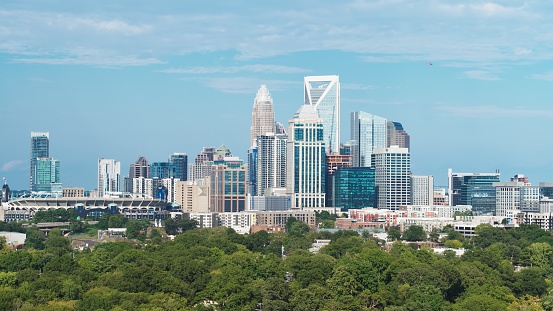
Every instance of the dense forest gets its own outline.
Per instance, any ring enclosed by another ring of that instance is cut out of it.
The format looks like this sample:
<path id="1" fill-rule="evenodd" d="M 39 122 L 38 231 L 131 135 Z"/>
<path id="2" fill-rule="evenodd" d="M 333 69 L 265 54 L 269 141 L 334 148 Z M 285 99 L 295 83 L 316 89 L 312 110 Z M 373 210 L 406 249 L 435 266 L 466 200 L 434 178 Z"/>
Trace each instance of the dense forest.
<path id="1" fill-rule="evenodd" d="M 454 248 L 463 247 L 467 250 L 459 257 L 451 250 L 437 255 L 423 245 L 406 241 L 423 239 L 437 240 L 440 235 L 436 231 L 428 235 L 415 226 L 402 234 L 392 230 L 390 238 L 398 240 L 389 244 L 376 239 L 366 232 L 361 235 L 351 231 L 313 231 L 304 223 L 292 220 L 287 224 L 286 233 L 270 234 L 264 231 L 241 236 L 229 228 L 195 229 L 188 223 L 169 221 L 170 228 L 155 229 L 138 239 L 97 244 L 93 250 L 74 251 L 70 239 L 62 235 L 59 229 L 52 230 L 46 238 L 35 228 L 27 229 L 29 243 L 24 250 L 10 250 L 4 240 L 0 252 L 0 310 L 224 310 L 384 310 L 388 311 L 419 310 L 553 310 L 552 256 L 553 239 L 549 233 L 533 226 L 523 226 L 506 230 L 486 225 L 477 227 L 478 236 L 468 239 L 446 228 L 439 242 Z M 330 239 L 331 243 L 315 254 L 308 251 L 315 239 Z M 181 232 L 171 242 L 164 239 L 166 231 Z M 17 226 L 4 224 L 4 228 L 15 230 Z"/>

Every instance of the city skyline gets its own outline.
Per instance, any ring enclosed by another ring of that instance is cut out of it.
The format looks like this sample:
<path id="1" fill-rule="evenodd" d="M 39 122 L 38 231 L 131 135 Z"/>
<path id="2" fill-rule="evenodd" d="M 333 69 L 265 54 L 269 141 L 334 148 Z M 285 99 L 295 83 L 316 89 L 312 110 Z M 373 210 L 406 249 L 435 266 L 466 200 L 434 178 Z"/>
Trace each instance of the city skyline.
<path id="1" fill-rule="evenodd" d="M 92 2 L 85 6 L 77 6 L 57 1 L 7 1 L 0 12 L 0 104 L 6 111 L 2 120 L 5 147 L 0 154 L 0 175 L 6 177 L 14 191 L 29 187 L 29 132 L 50 132 L 50 152 L 61 164 L 61 180 L 64 187 L 95 189 L 98 157 L 119 160 L 124 170 L 141 154 L 151 162 L 166 161 L 169 154 L 182 151 L 191 157 L 207 146 L 228 145 L 240 159 L 246 159 L 251 115 L 251 104 L 260 85 L 267 85 L 274 103 L 275 121 L 286 124 L 303 101 L 303 76 L 336 75 L 340 77 L 340 142 L 348 141 L 349 114 L 354 111 L 362 111 L 401 123 L 410 135 L 413 175 L 434 175 L 436 185 L 446 186 L 449 166 L 460 172 L 487 172 L 499 169 L 504 178 L 523 172 L 535 184 L 549 181 L 553 166 L 548 156 L 553 150 L 541 136 L 548 133 L 548 122 L 553 116 L 553 111 L 548 101 L 553 79 L 550 4 L 525 1 L 467 2 L 423 1 L 365 2 L 359 1 L 320 5 L 314 3 L 246 5 L 242 3 L 222 4 L 214 8 L 201 4 L 177 3 L 157 5 L 141 1 L 124 1 L 108 5 Z"/>

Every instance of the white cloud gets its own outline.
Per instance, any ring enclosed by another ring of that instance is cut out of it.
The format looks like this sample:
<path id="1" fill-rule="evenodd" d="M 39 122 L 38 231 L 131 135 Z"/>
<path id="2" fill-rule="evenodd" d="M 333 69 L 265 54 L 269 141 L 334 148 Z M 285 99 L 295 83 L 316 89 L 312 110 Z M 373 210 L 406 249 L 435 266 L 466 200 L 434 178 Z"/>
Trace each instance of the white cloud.
<path id="1" fill-rule="evenodd" d="M 553 81 L 553 71 L 550 71 L 545 73 L 539 74 L 534 74 L 530 76 L 533 79 L 548 81 Z"/>
<path id="2" fill-rule="evenodd" d="M 344 83 L 339 85 L 341 89 L 352 90 L 366 90 L 372 89 L 376 88 L 372 85 L 367 85 L 352 83 Z"/>
<path id="3" fill-rule="evenodd" d="M 311 72 L 311 70 L 297 67 L 284 66 L 278 65 L 268 65 L 259 64 L 255 65 L 234 66 L 226 67 L 203 67 L 181 68 L 172 68 L 164 70 L 160 70 L 160 72 L 168 73 L 181 74 L 203 74 L 226 73 L 224 74 L 235 73 L 246 71 L 260 73 L 304 73 Z"/>
<path id="4" fill-rule="evenodd" d="M 25 161 L 21 160 L 14 160 L 4 163 L 0 169 L 1 172 L 17 171 L 21 171 L 25 169 L 26 169 L 25 163 L 27 163 Z"/>
<path id="5" fill-rule="evenodd" d="M 174 55 L 220 51 L 235 51 L 239 58 L 258 58 L 314 50 L 339 50 L 367 55 L 364 61 L 400 61 L 404 60 L 489 62 L 542 60 L 551 58 L 549 43 L 553 22 L 537 2 L 512 5 L 496 2 L 461 2 L 457 4 L 434 0 L 408 1 L 404 0 L 384 1 L 356 1 L 316 4 L 312 2 L 277 5 L 266 3 L 261 6 L 245 6 L 239 10 L 231 10 L 225 5 L 215 8 L 206 4 L 179 6 L 151 6 L 148 2 L 136 1 L 131 5 L 106 5 L 99 2 L 94 8 L 68 10 L 51 8 L 32 1 L 17 6 L 17 10 L 7 5 L 0 12 L 0 53 L 16 54 L 35 53 L 46 56 L 56 55 L 60 57 L 34 57 L 25 61 L 57 64 L 75 64 L 96 65 L 100 62 L 70 57 L 75 49 L 109 51 L 122 66 L 157 64 L 158 60 Z M 188 68 L 192 73 L 218 70 L 207 67 Z"/>
<path id="6" fill-rule="evenodd" d="M 471 70 L 463 72 L 464 76 L 471 79 L 484 80 L 488 81 L 499 80 L 499 78 L 492 73 L 488 71 L 482 70 Z"/>
<path id="7" fill-rule="evenodd" d="M 439 106 L 434 109 L 447 114 L 461 117 L 478 118 L 512 117 L 553 117 L 553 110 L 530 109 L 522 107 L 506 107 L 506 108 L 489 105 L 487 106 Z"/>

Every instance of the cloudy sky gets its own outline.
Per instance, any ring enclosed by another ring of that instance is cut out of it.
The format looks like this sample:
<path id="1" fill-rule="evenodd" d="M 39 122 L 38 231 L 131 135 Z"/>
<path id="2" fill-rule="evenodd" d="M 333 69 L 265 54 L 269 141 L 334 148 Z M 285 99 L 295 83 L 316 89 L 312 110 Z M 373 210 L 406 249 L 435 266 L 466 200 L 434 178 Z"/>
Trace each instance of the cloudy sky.
<path id="1" fill-rule="evenodd" d="M 445 185 L 449 166 L 458 172 L 492 172 L 499 168 L 503 181 L 518 173 L 526 174 L 532 182 L 553 181 L 553 145 L 549 143 L 553 118 L 553 2 L 508 0 L 495 2 L 422 0 L 324 1 L 286 1 L 255 3 L 248 1 L 105 1 L 4 0 L 0 5 L 0 113 L 3 132 L 0 153 L 0 174 L 6 177 L 12 189 L 28 189 L 30 131 L 50 131 L 51 156 L 61 160 L 63 186 L 95 189 L 98 157 L 113 158 L 122 162 L 122 175 L 127 175 L 129 164 L 142 154 L 150 161 L 165 161 L 172 152 L 186 152 L 191 160 L 205 146 L 227 145 L 238 157 L 246 158 L 253 100 L 260 85 L 265 83 L 273 96 L 277 120 L 286 124 L 303 101 L 303 77 L 307 75 L 339 75 L 341 84 L 342 141 L 349 140 L 349 116 L 352 111 L 365 111 L 402 123 L 411 136 L 412 170 L 414 174 L 434 175 L 438 185 Z"/>

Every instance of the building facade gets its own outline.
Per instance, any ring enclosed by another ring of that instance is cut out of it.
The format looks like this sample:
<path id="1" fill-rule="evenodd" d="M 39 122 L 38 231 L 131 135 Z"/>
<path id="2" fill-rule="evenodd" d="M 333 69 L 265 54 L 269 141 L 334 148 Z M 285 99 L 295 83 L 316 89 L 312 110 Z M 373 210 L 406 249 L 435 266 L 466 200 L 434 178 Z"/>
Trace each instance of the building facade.
<path id="1" fill-rule="evenodd" d="M 333 175 L 333 193 L 333 201 L 332 206 L 339 208 L 344 211 L 351 209 L 359 209 L 369 207 L 376 207 L 377 199 L 375 173 L 375 169 L 370 167 L 339 167 Z"/>
<path id="2" fill-rule="evenodd" d="M 342 155 L 338 153 L 334 153 L 330 154 L 326 154 L 325 165 L 326 170 L 325 183 L 325 202 L 327 207 L 335 206 L 333 198 L 334 194 L 334 186 L 335 188 L 334 179 L 334 174 L 338 169 L 343 168 L 351 167 L 352 163 L 352 159 L 351 155 Z"/>
<path id="3" fill-rule="evenodd" d="M 372 165 L 375 169 L 375 181 L 377 188 L 377 205 L 379 209 L 384 209 L 397 210 L 401 206 L 410 204 L 411 182 L 411 177 L 410 154 L 408 148 L 400 148 L 396 146 L 388 148 L 378 148 L 374 149 L 372 157 Z"/>
<path id="4" fill-rule="evenodd" d="M 247 184 L 246 177 L 247 169 L 242 160 L 235 157 L 226 157 L 221 161 L 215 161 L 211 169 L 210 184 L 210 205 L 211 211 L 220 213 L 225 212 L 240 212 L 246 210 L 247 194 Z"/>
<path id="5" fill-rule="evenodd" d="M 327 76 L 308 76 L 304 77 L 304 104 L 314 107 L 319 117 L 322 121 L 324 130 L 323 137 L 323 141 L 329 154 L 334 151 L 338 152 L 340 145 L 340 88 L 339 77 L 335 75 Z"/>
<path id="6" fill-rule="evenodd" d="M 371 156 L 375 148 L 385 148 L 387 140 L 387 119 L 361 111 L 351 112 L 351 129 L 350 133 L 351 137 L 351 151 L 353 158 L 353 167 L 367 167 L 371 165 Z"/>
<path id="7" fill-rule="evenodd" d="M 256 187 L 255 194 L 261 196 L 266 195 L 266 191 L 273 188 L 286 188 L 287 150 L 287 136 L 282 134 L 266 133 L 266 134 L 257 136 L 257 149 L 255 165 L 256 165 L 255 176 L 255 182 L 254 186 Z"/>
<path id="8" fill-rule="evenodd" d="M 448 182 L 449 206 L 463 205 L 471 205 L 473 208 L 473 213 L 476 215 L 490 215 L 494 213 L 496 209 L 496 190 L 492 183 L 496 182 L 500 182 L 500 176 L 499 171 L 492 173 L 454 173 L 452 169 L 448 169 Z"/>
<path id="9" fill-rule="evenodd" d="M 434 205 L 434 177 L 430 175 L 411 175 L 411 205 Z"/>

